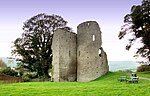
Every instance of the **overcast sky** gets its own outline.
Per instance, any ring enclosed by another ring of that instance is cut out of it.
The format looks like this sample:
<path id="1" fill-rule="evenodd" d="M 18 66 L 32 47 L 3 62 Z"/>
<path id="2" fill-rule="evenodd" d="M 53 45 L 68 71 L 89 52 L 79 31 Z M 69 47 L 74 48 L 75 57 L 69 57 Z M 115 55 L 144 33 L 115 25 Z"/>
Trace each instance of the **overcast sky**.
<path id="1" fill-rule="evenodd" d="M 89 21 L 93 20 L 98 22 L 102 32 L 102 40 L 103 44 L 102 45 L 108 56 L 108 60 L 110 61 L 121 60 L 135 60 L 133 57 L 134 54 L 136 49 L 136 45 L 129 51 L 125 51 L 125 47 L 127 43 L 127 38 L 122 40 L 119 40 L 117 36 L 118 36 L 120 30 L 122 25 L 123 25 L 123 19 L 125 15 L 129 13 L 132 6 L 132 5 L 136 5 L 141 4 L 141 0 L 0 0 L 0 57 L 10 57 L 11 55 L 11 49 L 12 43 L 16 38 L 21 36 L 23 23 L 24 22 L 32 17 L 40 13 L 45 13 L 50 15 L 53 14 L 59 15 L 63 17 L 67 22 L 68 20 L 68 25 L 70 28 L 71 26 L 75 33 L 76 32 L 78 24 L 83 23 L 81 22 Z"/>

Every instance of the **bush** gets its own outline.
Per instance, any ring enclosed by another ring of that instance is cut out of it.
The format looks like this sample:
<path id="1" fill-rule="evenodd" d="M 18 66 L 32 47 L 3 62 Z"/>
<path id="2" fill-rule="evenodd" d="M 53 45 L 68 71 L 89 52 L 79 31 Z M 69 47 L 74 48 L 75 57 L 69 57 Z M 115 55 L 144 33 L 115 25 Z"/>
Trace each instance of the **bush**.
<path id="1" fill-rule="evenodd" d="M 141 72 L 150 71 L 150 65 L 141 65 L 141 66 L 137 68 L 137 72 Z"/>
<path id="2" fill-rule="evenodd" d="M 17 72 L 9 67 L 5 67 L 7 68 L 2 69 L 0 73 L 3 74 L 9 75 L 12 76 L 18 76 L 18 72 Z"/>
<path id="3" fill-rule="evenodd" d="M 31 72 L 25 72 L 22 76 L 22 77 L 25 82 L 28 82 L 33 81 L 31 80 L 37 77 L 37 73 Z"/>
<path id="4" fill-rule="evenodd" d="M 24 82 L 30 82 L 31 80 L 30 76 L 28 75 L 30 74 L 27 74 L 22 76 Z"/>

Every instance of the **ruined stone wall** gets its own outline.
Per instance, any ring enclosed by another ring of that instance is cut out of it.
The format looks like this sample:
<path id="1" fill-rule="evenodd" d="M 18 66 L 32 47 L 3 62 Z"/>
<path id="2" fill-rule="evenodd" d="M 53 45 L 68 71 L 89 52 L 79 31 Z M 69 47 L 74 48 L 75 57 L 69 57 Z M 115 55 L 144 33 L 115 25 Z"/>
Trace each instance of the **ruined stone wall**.
<path id="1" fill-rule="evenodd" d="M 107 56 L 106 55 L 101 46 L 102 46 L 101 33 L 99 26 L 95 21 L 90 21 L 80 24 L 77 28 L 77 81 L 81 82 L 85 82 L 93 80 L 101 76 L 107 72 L 108 70 Z M 100 55 L 99 52 L 99 51 L 101 51 Z"/>
<path id="2" fill-rule="evenodd" d="M 76 75 L 77 71 L 76 73 L 77 70 L 76 67 L 77 61 L 76 63 L 77 58 L 76 53 L 77 52 L 76 45 L 76 34 L 71 32 L 64 31 L 64 30 L 59 29 L 55 31 L 52 44 L 53 56 L 53 63 L 52 61 L 53 69 L 53 77 L 54 81 L 75 81 L 77 76 L 76 77 L 77 73 Z"/>
<path id="3" fill-rule="evenodd" d="M 52 63 L 53 67 L 53 77 L 54 81 L 59 81 L 57 82 L 64 81 L 76 81 L 76 78 L 78 82 L 85 82 L 93 80 L 103 75 L 109 71 L 107 56 L 105 52 L 102 47 L 102 41 L 101 32 L 98 23 L 94 21 L 86 21 L 88 22 L 81 23 L 77 28 L 77 34 L 59 29 L 54 32 L 53 43 L 52 41 L 53 59 Z"/>
<path id="4" fill-rule="evenodd" d="M 106 74 L 109 70 L 108 62 L 107 58 L 107 54 L 106 53 L 103 49 L 102 47 L 102 57 L 101 55 L 102 59 L 102 63 L 101 70 L 102 75 Z"/>

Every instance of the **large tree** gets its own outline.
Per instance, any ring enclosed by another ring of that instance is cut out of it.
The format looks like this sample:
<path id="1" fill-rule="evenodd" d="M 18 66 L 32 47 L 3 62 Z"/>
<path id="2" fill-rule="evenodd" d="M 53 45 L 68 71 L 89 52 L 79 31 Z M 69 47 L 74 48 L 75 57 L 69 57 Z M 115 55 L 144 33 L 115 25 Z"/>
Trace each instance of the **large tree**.
<path id="1" fill-rule="evenodd" d="M 135 56 L 140 56 L 146 58 L 149 62 L 150 60 L 150 0 L 143 0 L 141 5 L 136 5 L 132 6 L 130 14 L 127 14 L 124 18 L 124 23 L 125 23 L 122 27 L 120 32 L 118 36 L 120 40 L 121 39 L 126 35 L 129 34 L 131 34 L 132 38 L 129 39 L 129 44 L 127 44 L 126 48 L 128 51 L 133 44 L 134 46 L 134 42 L 135 44 L 137 40 L 141 40 L 140 41 L 142 45 L 137 51 Z"/>
<path id="2" fill-rule="evenodd" d="M 12 52 L 13 55 L 16 55 L 21 57 L 20 61 L 22 62 L 20 66 L 22 69 L 22 67 L 26 69 L 31 72 L 36 72 L 38 76 L 38 77 L 49 78 L 48 71 L 52 66 L 52 48 L 51 50 L 52 40 L 53 34 L 56 29 L 59 28 L 65 29 L 70 31 L 71 29 L 65 25 L 68 23 L 60 16 L 56 15 L 47 15 L 43 13 L 32 17 L 25 22 L 24 21 L 23 29 L 24 31 L 21 38 L 17 38 L 14 42 L 14 44 Z"/>

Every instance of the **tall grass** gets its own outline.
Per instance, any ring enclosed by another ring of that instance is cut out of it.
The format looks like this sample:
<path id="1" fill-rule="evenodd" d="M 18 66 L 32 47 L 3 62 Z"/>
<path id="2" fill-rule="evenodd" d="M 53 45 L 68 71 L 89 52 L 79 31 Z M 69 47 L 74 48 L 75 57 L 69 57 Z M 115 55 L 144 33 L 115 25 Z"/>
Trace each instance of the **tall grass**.
<path id="1" fill-rule="evenodd" d="M 120 82 L 117 80 L 120 76 L 128 74 L 121 72 L 117 72 L 111 73 L 111 72 L 106 75 L 101 77 L 96 80 L 89 82 L 33 82 L 23 83 L 5 84 L 0 84 L 0 96 L 149 96 L 150 94 L 150 81 L 146 80 L 139 80 L 139 83 L 137 84 L 131 84 L 123 82 Z"/>

